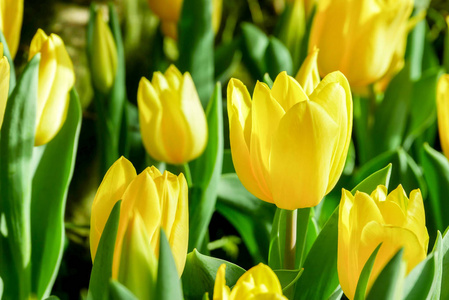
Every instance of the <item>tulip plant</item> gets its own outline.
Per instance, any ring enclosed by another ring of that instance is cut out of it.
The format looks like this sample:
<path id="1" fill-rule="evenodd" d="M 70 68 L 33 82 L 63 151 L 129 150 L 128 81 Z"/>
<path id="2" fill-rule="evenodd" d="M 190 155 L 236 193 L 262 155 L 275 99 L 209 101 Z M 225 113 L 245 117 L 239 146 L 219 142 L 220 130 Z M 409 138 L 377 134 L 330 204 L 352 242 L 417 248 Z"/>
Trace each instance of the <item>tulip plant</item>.
<path id="1" fill-rule="evenodd" d="M 85 29 L 85 45 L 58 22 L 50 26 L 36 15 L 37 28 L 26 19 L 37 5 L 25 0 L 0 0 L 0 299 L 155 299 L 159 300 L 316 299 L 449 299 L 449 74 L 449 17 L 449 10 L 442 1 L 404 0 L 228 0 L 126 0 L 119 5 L 95 3 L 66 11 L 61 3 L 54 11 L 74 17 Z"/>

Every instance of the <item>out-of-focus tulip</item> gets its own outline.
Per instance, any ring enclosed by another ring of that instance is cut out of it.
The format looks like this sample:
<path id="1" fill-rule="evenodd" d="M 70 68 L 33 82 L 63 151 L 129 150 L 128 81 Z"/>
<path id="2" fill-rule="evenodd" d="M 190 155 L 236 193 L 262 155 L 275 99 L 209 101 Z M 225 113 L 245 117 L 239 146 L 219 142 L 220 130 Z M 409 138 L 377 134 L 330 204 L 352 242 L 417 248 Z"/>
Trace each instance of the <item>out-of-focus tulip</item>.
<path id="1" fill-rule="evenodd" d="M 440 77 L 437 86 L 437 108 L 438 124 L 440 140 L 441 145 L 443 152 L 448 159 L 449 157 L 449 74 L 445 74 Z"/>
<path id="2" fill-rule="evenodd" d="M 334 187 L 342 172 L 349 147 L 352 129 L 352 98 L 348 82 L 342 73 L 336 72 L 329 74 L 318 84 L 309 97 L 296 80 L 284 72 L 278 75 L 271 90 L 263 83 L 257 82 L 252 100 L 246 88 L 238 79 L 232 79 L 228 86 L 228 111 L 230 127 L 230 138 L 232 157 L 236 171 L 241 181 L 248 191 L 262 200 L 276 204 L 280 208 L 293 210 L 299 208 L 316 206 L 327 193 Z"/>
<path id="3" fill-rule="evenodd" d="M 107 94 L 113 85 L 117 69 L 117 51 L 114 39 L 111 31 L 108 25 L 104 20 L 101 10 L 98 10 L 93 31 L 92 50 L 92 76 L 93 82 L 96 88 L 103 93 Z"/>
<path id="4" fill-rule="evenodd" d="M 165 73 L 155 72 L 151 83 L 145 77 L 140 81 L 138 92 L 138 101 L 140 128 L 144 145 L 148 153 L 155 159 L 173 164 L 181 164 L 197 158 L 205 150 L 208 134 L 206 117 L 192 79 L 189 73 L 181 74 L 177 68 L 172 64 Z"/>
<path id="5" fill-rule="evenodd" d="M 24 0 L 0 0 L 0 28 L 7 42 L 10 53 L 12 58 L 14 58 L 16 54 L 20 40 L 20 36 L 22 24 L 24 3 Z"/>
<path id="6" fill-rule="evenodd" d="M 4 57 L 3 54 L 3 46 L 0 42 L 0 98 L 0 129 L 1 129 L 3 121 L 5 111 L 8 98 L 9 91 L 10 73 L 10 66 L 8 60 L 5 55 Z"/>
<path id="7" fill-rule="evenodd" d="M 154 14 L 158 16 L 161 21 L 162 25 L 161 29 L 164 35 L 168 36 L 174 39 L 177 39 L 177 24 L 179 20 L 182 8 L 183 0 L 167 0 L 163 1 L 157 0 L 148 0 L 149 5 Z M 213 0 L 212 5 L 212 27 L 215 33 L 217 33 L 219 29 L 221 20 L 222 10 L 222 0 Z"/>
<path id="8" fill-rule="evenodd" d="M 368 284 L 369 289 L 383 268 L 399 249 L 404 248 L 404 254 L 403 258 L 407 264 L 407 274 L 415 266 L 426 257 L 429 238 L 425 224 L 425 215 L 422 197 L 419 189 L 411 191 L 409 200 L 401 185 L 389 194 L 385 186 L 379 186 L 370 195 L 357 191 L 354 197 L 349 191 L 343 190 L 339 211 L 338 238 L 338 272 L 341 288 L 349 299 L 353 299 L 360 274 L 367 260 L 378 245 L 382 243 L 375 261 Z"/>
<path id="9" fill-rule="evenodd" d="M 147 253 L 146 261 L 151 263 L 153 254 L 157 259 L 159 252 L 159 233 L 161 227 L 165 230 L 179 274 L 183 272 L 187 253 L 188 241 L 188 190 L 186 181 L 183 174 L 176 176 L 166 171 L 162 175 L 156 167 L 147 168 L 138 176 L 131 162 L 121 156 L 110 168 L 104 178 L 97 192 L 92 206 L 90 239 L 92 259 L 94 260 L 101 235 L 112 208 L 118 200 L 122 200 L 119 225 L 114 253 L 113 270 L 113 278 L 122 278 L 132 276 L 138 276 L 138 274 L 126 274 L 127 270 L 135 269 L 139 266 L 131 266 L 131 262 L 122 262 L 121 252 L 134 253 L 134 249 L 138 255 L 143 255 L 141 250 L 146 249 L 150 246 L 154 253 Z M 125 241 L 127 227 L 129 232 Z M 138 251 L 139 245 L 144 247 Z M 132 260 L 137 261 L 136 256 Z M 122 268 L 123 263 L 126 267 Z"/>
<path id="10" fill-rule="evenodd" d="M 75 76 L 72 62 L 65 48 L 63 40 L 59 36 L 55 34 L 47 36 L 43 30 L 39 29 L 33 38 L 30 46 L 29 61 L 39 52 L 41 56 L 39 71 L 38 102 L 37 105 L 35 144 L 37 146 L 48 143 L 59 131 L 63 125 L 65 121 L 69 104 L 70 97 L 69 93 L 74 84 Z"/>
<path id="11" fill-rule="evenodd" d="M 226 265 L 222 264 L 218 269 L 215 281 L 213 300 L 226 300 L 249 299 L 263 299 L 284 300 L 288 300 L 283 294 L 281 285 L 277 276 L 267 265 L 260 263 L 260 264 L 250 269 L 241 276 L 232 290 L 226 285 L 225 273 Z"/>
<path id="12" fill-rule="evenodd" d="M 404 43 L 407 32 L 408 20 L 413 8 L 413 0 L 399 0 L 395 1 L 383 0 L 362 0 L 358 1 L 346 0 L 324 0 L 318 2 L 317 12 L 314 19 L 309 42 L 309 47 L 316 47 L 320 49 L 320 55 L 318 59 L 318 66 L 322 75 L 337 70 L 341 71 L 347 78 L 353 88 L 359 88 L 375 82 L 383 77 L 390 67 L 395 54 L 401 43 Z"/>
<path id="13" fill-rule="evenodd" d="M 317 60 L 319 49 L 314 49 L 306 58 L 304 61 L 295 78 L 300 85 L 303 89 L 306 94 L 309 95 L 313 92 L 320 82 L 320 77 L 317 64 Z"/>

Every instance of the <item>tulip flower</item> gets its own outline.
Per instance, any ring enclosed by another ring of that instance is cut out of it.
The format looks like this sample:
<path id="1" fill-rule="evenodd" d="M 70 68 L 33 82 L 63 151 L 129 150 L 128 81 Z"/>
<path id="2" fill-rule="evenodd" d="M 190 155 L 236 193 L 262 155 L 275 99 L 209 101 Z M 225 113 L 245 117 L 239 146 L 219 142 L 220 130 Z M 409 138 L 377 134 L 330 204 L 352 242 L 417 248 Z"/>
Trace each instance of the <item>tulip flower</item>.
<path id="1" fill-rule="evenodd" d="M 214 288 L 213 300 L 226 300 L 249 299 L 263 299 L 284 300 L 288 300 L 282 293 L 282 288 L 278 278 L 268 265 L 260 264 L 250 269 L 241 276 L 232 290 L 226 285 L 225 274 L 226 265 L 222 263 L 217 272 Z"/>
<path id="2" fill-rule="evenodd" d="M 96 16 L 93 32 L 92 45 L 92 61 L 93 65 L 91 69 L 92 71 L 92 77 L 95 88 L 105 94 L 107 94 L 113 85 L 117 69 L 117 51 L 114 39 L 111 31 L 108 25 L 104 20 L 101 10 L 98 10 Z"/>
<path id="3" fill-rule="evenodd" d="M 258 82 L 255 87 L 252 100 L 246 88 L 240 80 L 232 79 L 228 86 L 228 111 L 230 127 L 230 138 L 232 158 L 236 172 L 246 189 L 262 200 L 276 204 L 280 208 L 291 210 L 301 208 L 316 206 L 327 193 L 334 187 L 342 172 L 350 143 L 352 127 L 352 98 L 349 85 L 343 74 L 336 72 L 329 74 L 320 82 L 309 96 L 295 79 L 283 72 L 278 75 L 271 90 L 263 83 Z"/>
<path id="4" fill-rule="evenodd" d="M 138 175 L 131 162 L 121 156 L 111 167 L 106 174 L 97 192 L 92 206 L 90 238 L 92 260 L 94 260 L 100 238 L 109 215 L 117 201 L 122 200 L 119 225 L 114 252 L 113 265 L 113 278 L 120 278 L 132 276 L 138 276 L 138 274 L 126 274 L 126 271 L 132 269 L 131 262 L 124 262 L 120 252 L 125 251 L 130 254 L 124 259 L 138 260 L 134 255 L 143 255 L 138 248 L 145 249 L 150 246 L 154 253 L 143 252 L 148 256 L 144 260 L 151 263 L 153 254 L 157 259 L 159 252 L 159 233 L 161 227 L 165 230 L 179 274 L 183 271 L 187 254 L 188 240 L 188 194 L 187 184 L 183 174 L 176 176 L 166 171 L 162 175 L 156 167 L 148 168 Z"/>
<path id="5" fill-rule="evenodd" d="M 1 129 L 3 121 L 5 111 L 8 98 L 9 91 L 10 73 L 10 66 L 8 60 L 5 55 L 4 57 L 3 54 L 3 46 L 0 42 L 0 98 L 0 129 Z"/>
<path id="6" fill-rule="evenodd" d="M 0 28 L 7 42 L 9 51 L 12 58 L 14 58 L 16 54 L 20 40 L 20 36 L 22 24 L 24 4 L 24 0 L 2 0 L 0 3 Z"/>
<path id="7" fill-rule="evenodd" d="M 314 49 L 306 58 L 303 63 L 295 78 L 299 84 L 303 87 L 304 92 L 308 95 L 310 95 L 320 82 L 320 77 L 317 64 L 318 53 L 319 51 L 318 49 Z"/>
<path id="8" fill-rule="evenodd" d="M 403 258 L 407 265 L 407 273 L 411 271 L 416 265 L 426 257 L 429 238 L 425 224 L 425 215 L 422 197 L 420 190 L 413 190 L 408 198 L 401 185 L 389 194 L 385 186 L 379 186 L 369 195 L 358 191 L 354 196 L 348 191 L 343 190 L 339 211 L 338 238 L 338 274 L 341 287 L 347 297 L 353 299 L 360 274 L 366 262 L 378 245 L 382 243 L 376 257 L 368 284 L 368 291 L 384 267 L 389 261 L 400 249 L 404 247 L 404 254 Z"/>
<path id="9" fill-rule="evenodd" d="M 449 74 L 444 74 L 439 78 L 437 86 L 437 108 L 438 124 L 440 140 L 441 145 L 444 155 L 449 158 Z"/>
<path id="10" fill-rule="evenodd" d="M 39 66 L 38 102 L 37 106 L 35 143 L 36 147 L 47 143 L 59 132 L 65 121 L 69 104 L 70 97 L 69 93 L 74 84 L 75 76 L 72 62 L 65 48 L 64 43 L 58 35 L 54 34 L 47 36 L 43 30 L 39 29 L 33 38 L 30 46 L 29 61 L 38 53 L 42 54 Z"/>
<path id="11" fill-rule="evenodd" d="M 174 39 L 177 39 L 177 24 L 179 20 L 182 8 L 183 0 L 168 0 L 164 1 L 156 0 L 148 0 L 149 5 L 154 14 L 158 16 L 161 21 L 161 28 L 164 35 L 168 36 Z M 222 0 L 213 0 L 212 5 L 212 27 L 215 33 L 217 33 L 219 29 L 221 20 L 222 8 Z"/>
<path id="12" fill-rule="evenodd" d="M 197 158 L 204 151 L 207 141 L 207 120 L 192 79 L 189 73 L 181 74 L 177 68 L 171 65 L 165 73 L 155 72 L 151 83 L 145 77 L 140 81 L 138 92 L 138 103 L 140 127 L 144 145 L 148 153 L 155 159 L 173 164 L 182 164 Z"/>
<path id="13" fill-rule="evenodd" d="M 319 0 L 310 35 L 309 49 L 316 47 L 320 49 L 320 55 L 318 59 L 318 65 L 321 75 L 338 70 L 345 74 L 352 88 L 362 88 L 380 79 L 387 73 L 398 50 L 403 48 L 407 32 L 408 21 L 413 8 L 413 0 L 382 1 L 374 0 L 362 0 L 358 1 L 342 0 Z"/>

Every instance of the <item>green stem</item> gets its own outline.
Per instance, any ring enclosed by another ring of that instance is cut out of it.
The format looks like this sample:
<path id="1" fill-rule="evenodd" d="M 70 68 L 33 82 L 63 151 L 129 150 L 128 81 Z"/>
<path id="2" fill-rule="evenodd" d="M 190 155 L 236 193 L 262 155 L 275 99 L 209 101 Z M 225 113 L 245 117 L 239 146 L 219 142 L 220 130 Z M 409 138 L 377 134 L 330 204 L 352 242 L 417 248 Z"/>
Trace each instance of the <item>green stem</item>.
<path id="1" fill-rule="evenodd" d="M 298 210 L 285 210 L 286 216 L 286 233 L 285 242 L 284 265 L 284 269 L 295 269 L 295 264 L 297 240 L 296 241 L 297 235 L 297 214 Z"/>
<path id="2" fill-rule="evenodd" d="M 189 188 L 193 187 L 192 186 L 192 178 L 190 168 L 188 164 L 189 163 L 185 163 L 180 165 L 182 172 L 183 173 L 185 177 Z"/>
<path id="3" fill-rule="evenodd" d="M 309 219 L 311 208 L 304 208 L 302 209 L 298 209 L 297 222 L 297 236 L 296 234 L 297 242 L 297 248 L 296 255 L 299 268 L 300 267 L 302 267 L 306 256 L 305 252 L 306 246 L 307 235 Z"/>

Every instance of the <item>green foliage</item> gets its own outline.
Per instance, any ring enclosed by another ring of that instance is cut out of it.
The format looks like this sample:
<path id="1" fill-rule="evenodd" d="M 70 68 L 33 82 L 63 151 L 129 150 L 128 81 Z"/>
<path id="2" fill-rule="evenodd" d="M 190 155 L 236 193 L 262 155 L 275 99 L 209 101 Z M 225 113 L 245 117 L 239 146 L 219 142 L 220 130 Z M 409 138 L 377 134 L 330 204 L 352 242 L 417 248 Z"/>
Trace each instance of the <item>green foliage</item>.
<path id="1" fill-rule="evenodd" d="M 361 300 L 365 299 L 366 292 L 367 290 L 368 282 L 370 278 L 373 266 L 379 250 L 382 244 L 379 244 L 370 256 L 368 260 L 366 262 L 363 268 L 359 277 L 354 297 L 354 300 Z"/>

